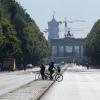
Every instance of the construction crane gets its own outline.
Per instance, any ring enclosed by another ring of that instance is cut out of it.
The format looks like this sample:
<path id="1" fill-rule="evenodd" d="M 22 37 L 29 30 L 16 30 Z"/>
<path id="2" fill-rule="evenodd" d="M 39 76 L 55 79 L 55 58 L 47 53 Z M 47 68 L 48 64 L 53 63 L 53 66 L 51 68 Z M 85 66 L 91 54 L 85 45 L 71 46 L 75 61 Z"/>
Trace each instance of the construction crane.
<path id="1" fill-rule="evenodd" d="M 70 28 L 68 28 L 68 23 L 72 23 L 81 22 L 86 22 L 83 20 L 77 20 L 67 21 L 67 18 L 65 16 L 65 21 L 62 21 L 62 23 L 66 24 L 64 25 L 65 27 L 65 37 L 69 37 L 74 36 L 70 34 Z M 68 30 L 68 31 L 67 32 L 67 30 Z"/>
<path id="2" fill-rule="evenodd" d="M 69 32 L 73 30 L 69 28 L 68 27 L 68 23 L 71 23 L 72 25 L 72 23 L 85 22 L 84 20 L 70 20 L 72 21 L 67 20 L 66 16 L 64 21 L 57 21 L 56 24 L 57 22 L 60 26 L 60 24 L 64 24 L 64 30 L 65 34 L 64 32 L 65 37 L 72 37 L 73 35 Z M 43 32 L 48 33 L 49 32 L 49 28 L 48 28 L 43 31 Z M 60 33 L 60 29 L 58 29 L 59 31 Z M 78 31 L 80 30 L 76 30 L 74 31 Z M 54 14 L 53 17 L 54 19 Z"/>

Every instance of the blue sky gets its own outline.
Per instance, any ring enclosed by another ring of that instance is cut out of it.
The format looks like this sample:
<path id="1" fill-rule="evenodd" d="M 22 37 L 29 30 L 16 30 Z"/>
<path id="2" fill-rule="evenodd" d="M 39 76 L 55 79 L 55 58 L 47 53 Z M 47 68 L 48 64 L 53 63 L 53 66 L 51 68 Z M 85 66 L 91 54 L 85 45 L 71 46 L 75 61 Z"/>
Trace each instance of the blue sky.
<path id="1" fill-rule="evenodd" d="M 100 0 L 15 0 L 19 2 L 20 2 L 20 3 L 26 11 L 30 14 L 31 18 L 33 18 L 39 27 L 42 32 L 46 27 L 47 29 L 47 23 L 52 19 L 53 11 L 55 11 L 55 17 L 57 21 L 64 21 L 64 18 L 67 17 L 67 20 L 85 20 L 85 22 L 81 22 L 71 23 L 73 24 L 68 23 L 68 27 L 69 27 L 74 30 L 71 31 L 72 34 L 74 34 L 74 37 L 79 37 L 81 38 L 86 37 L 86 36 L 89 32 L 91 29 L 93 25 L 100 17 Z M 61 30 L 60 37 L 63 37 L 64 29 L 63 25 L 61 25 L 60 28 Z M 74 31 L 76 29 L 81 30 L 79 31 Z M 47 36 L 47 34 L 44 35 Z"/>

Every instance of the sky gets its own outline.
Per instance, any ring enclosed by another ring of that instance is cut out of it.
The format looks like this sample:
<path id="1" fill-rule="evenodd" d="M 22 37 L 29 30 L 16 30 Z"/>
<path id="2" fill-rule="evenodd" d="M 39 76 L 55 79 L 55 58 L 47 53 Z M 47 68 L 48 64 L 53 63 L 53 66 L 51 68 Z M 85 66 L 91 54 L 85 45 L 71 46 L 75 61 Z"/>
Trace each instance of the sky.
<path id="1" fill-rule="evenodd" d="M 71 34 L 72 34 L 77 38 L 83 38 L 87 36 L 87 35 L 90 31 L 94 24 L 100 17 L 100 0 L 15 0 L 17 1 L 21 4 L 28 14 L 30 14 L 31 18 L 35 20 L 36 23 L 42 32 L 46 29 L 48 29 L 48 21 L 51 21 L 53 16 L 53 12 L 55 11 L 55 19 L 58 21 L 64 21 L 66 16 L 67 19 L 67 23 L 68 21 L 79 20 L 84 20 L 84 22 L 80 22 L 68 23 L 68 28 L 72 29 L 71 30 Z M 62 39 L 64 36 L 64 26 L 63 24 L 59 26 L 60 30 L 60 32 L 59 34 Z M 47 39 L 47 33 L 44 33 L 44 35 Z"/>

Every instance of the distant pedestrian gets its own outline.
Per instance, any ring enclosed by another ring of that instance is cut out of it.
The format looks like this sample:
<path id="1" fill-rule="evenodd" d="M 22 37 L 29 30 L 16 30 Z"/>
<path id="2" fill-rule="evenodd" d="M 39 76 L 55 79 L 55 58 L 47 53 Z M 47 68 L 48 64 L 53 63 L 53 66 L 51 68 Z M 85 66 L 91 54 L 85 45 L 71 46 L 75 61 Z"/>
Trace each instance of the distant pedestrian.
<path id="1" fill-rule="evenodd" d="M 89 64 L 87 62 L 86 65 L 87 69 L 89 69 Z"/>
<path id="2" fill-rule="evenodd" d="M 24 65 L 23 69 L 24 67 L 24 71 L 26 71 L 26 66 Z"/>
<path id="3" fill-rule="evenodd" d="M 8 69 L 8 71 L 11 71 L 11 68 L 9 64 Z"/>

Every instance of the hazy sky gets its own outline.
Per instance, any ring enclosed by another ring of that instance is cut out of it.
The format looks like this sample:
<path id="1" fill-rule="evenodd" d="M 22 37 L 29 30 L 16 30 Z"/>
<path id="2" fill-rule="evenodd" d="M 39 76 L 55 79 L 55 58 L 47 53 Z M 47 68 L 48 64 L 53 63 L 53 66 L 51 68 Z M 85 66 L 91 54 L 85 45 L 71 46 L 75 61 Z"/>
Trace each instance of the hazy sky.
<path id="1" fill-rule="evenodd" d="M 68 23 L 68 27 L 70 27 L 72 31 L 70 32 L 75 35 L 73 36 L 76 37 L 85 37 L 89 32 L 93 25 L 100 17 L 100 0 L 15 0 L 19 2 L 20 2 L 20 3 L 26 11 L 30 14 L 31 18 L 33 18 L 39 27 L 42 32 L 46 27 L 47 29 L 47 23 L 52 19 L 53 11 L 55 11 L 55 19 L 58 21 L 64 21 L 64 18 L 67 17 L 67 20 L 85 20 L 85 22 Z M 61 31 L 60 36 L 63 37 L 64 29 L 64 25 L 61 25 L 60 28 Z M 77 29 L 79 31 L 74 31 Z"/>

